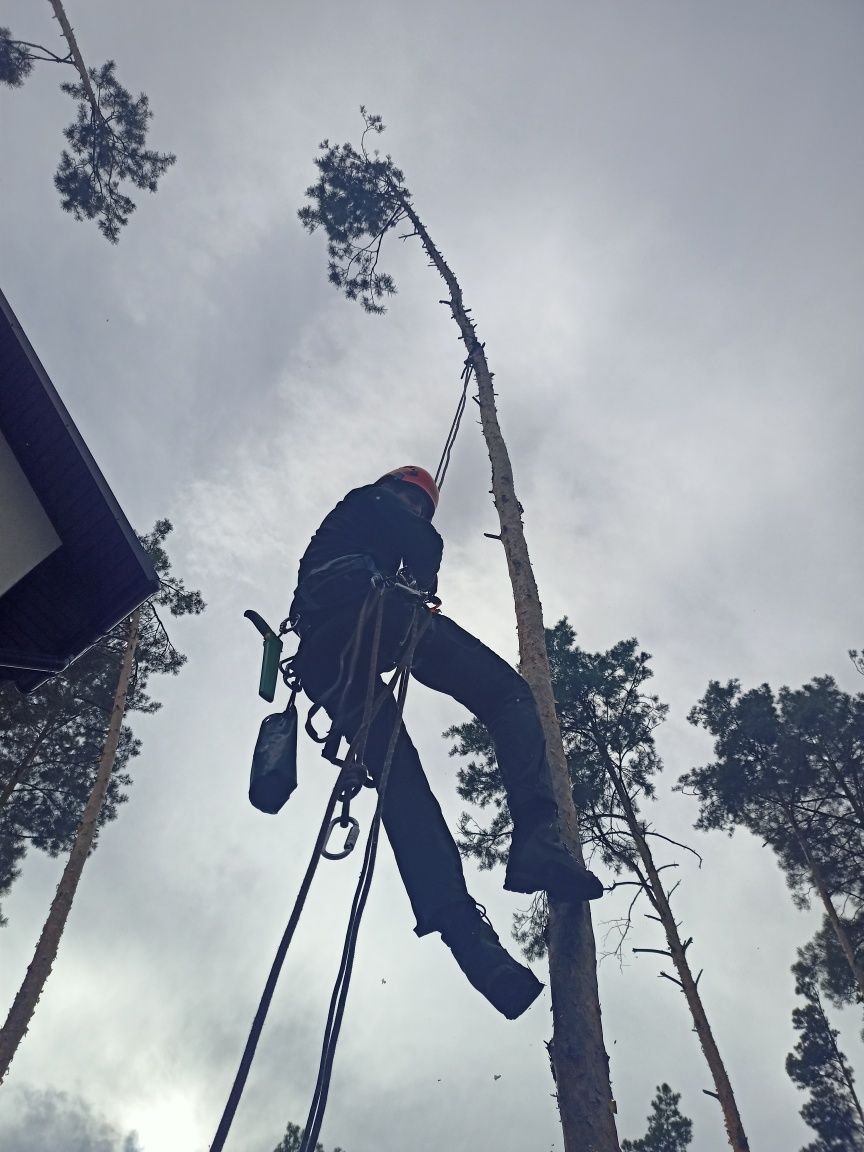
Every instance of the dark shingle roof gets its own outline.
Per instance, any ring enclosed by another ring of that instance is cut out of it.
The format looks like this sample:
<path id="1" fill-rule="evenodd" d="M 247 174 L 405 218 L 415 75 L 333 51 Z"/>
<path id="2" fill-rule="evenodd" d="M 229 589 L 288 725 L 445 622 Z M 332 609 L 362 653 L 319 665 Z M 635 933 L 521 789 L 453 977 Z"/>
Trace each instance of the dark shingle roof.
<path id="1" fill-rule="evenodd" d="M 26 691 L 44 680 L 45 673 L 63 668 L 158 589 L 158 579 L 150 562 L 2 293 L 0 293 L 0 429 L 61 541 L 62 545 L 0 597 L 0 679 L 13 679 Z"/>

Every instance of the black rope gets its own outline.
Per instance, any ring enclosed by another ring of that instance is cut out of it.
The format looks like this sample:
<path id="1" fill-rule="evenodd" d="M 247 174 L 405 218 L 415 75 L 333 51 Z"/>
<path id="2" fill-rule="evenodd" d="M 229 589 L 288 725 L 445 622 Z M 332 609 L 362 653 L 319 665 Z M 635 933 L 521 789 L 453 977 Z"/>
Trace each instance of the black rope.
<path id="1" fill-rule="evenodd" d="M 410 640 L 398 670 L 397 713 L 378 783 L 378 798 L 366 845 L 363 863 L 355 892 L 339 969 L 332 993 L 316 1084 L 299 1152 L 314 1152 L 324 1118 L 336 1048 L 344 1014 L 353 967 L 360 925 L 370 890 L 376 859 L 384 797 L 401 725 L 413 657 L 417 645 L 428 622 L 428 618 L 418 625 L 415 609 Z"/>
<path id="2" fill-rule="evenodd" d="M 357 794 L 362 784 L 357 782 L 355 788 L 358 737 L 354 739 L 346 757 L 346 765 L 340 772 L 329 797 L 312 855 L 270 970 L 227 1102 L 209 1152 L 222 1152 L 242 1094 L 284 961 L 302 912 L 316 871 L 329 837 L 330 825 L 337 803 Z M 364 602 L 355 631 L 351 653 L 350 674 L 354 674 L 364 631 L 376 599 L 378 608 L 372 646 L 369 677 L 373 692 L 383 612 L 383 590 L 373 590 Z M 367 690 L 363 719 L 358 734 L 364 745 L 372 714 L 371 692 Z"/>
<path id="3" fill-rule="evenodd" d="M 351 742 L 342 768 L 329 797 L 310 861 L 269 973 L 227 1102 L 209 1152 L 222 1152 L 242 1094 L 284 961 L 305 904 L 318 864 L 328 840 L 333 813 L 338 802 L 356 794 L 362 785 L 358 773 L 372 720 L 388 694 L 397 683 L 397 713 L 378 783 L 378 797 L 352 907 L 339 971 L 330 1004 L 318 1078 L 306 1128 L 307 1135 L 314 1130 L 310 1145 L 305 1136 L 300 1152 L 314 1149 L 324 1116 L 336 1044 L 341 1027 L 353 965 L 360 924 L 368 897 L 376 857 L 383 799 L 401 724 L 413 656 L 428 619 L 418 626 L 416 608 L 407 646 L 391 681 L 376 698 L 375 684 L 384 606 L 384 589 L 371 592 L 358 621 L 351 659 L 351 673 L 355 670 L 361 639 L 376 599 L 377 611 L 370 655 L 369 676 L 360 727 Z"/>
<path id="4" fill-rule="evenodd" d="M 242 1094 L 276 985 L 290 944 L 297 926 L 328 836 L 331 819 L 339 798 L 341 783 L 338 779 L 331 793 L 311 858 L 286 927 L 274 958 L 229 1096 L 209 1152 L 222 1152 Z"/>
<path id="5" fill-rule="evenodd" d="M 465 361 L 461 376 L 463 387 L 461 395 L 445 444 L 434 478 L 437 489 L 441 490 L 449 466 L 451 453 L 460 427 L 461 421 L 466 405 L 468 388 L 474 368 L 472 357 L 468 357 Z"/>

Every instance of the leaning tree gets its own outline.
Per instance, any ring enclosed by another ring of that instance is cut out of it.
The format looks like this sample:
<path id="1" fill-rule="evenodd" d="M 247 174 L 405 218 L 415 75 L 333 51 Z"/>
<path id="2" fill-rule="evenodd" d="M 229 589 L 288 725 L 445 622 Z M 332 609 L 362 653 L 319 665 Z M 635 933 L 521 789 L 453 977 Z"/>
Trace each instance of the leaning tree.
<path id="1" fill-rule="evenodd" d="M 160 153 L 146 147 L 147 130 L 152 114 L 146 94 L 135 97 L 117 80 L 113 59 L 96 69 L 87 67 L 61 0 L 49 0 L 65 45 L 59 52 L 41 44 L 15 38 L 8 28 L 0 27 L 0 83 L 14 89 L 21 87 L 38 62 L 72 67 L 78 78 L 61 83 L 61 90 L 76 102 L 75 120 L 63 131 L 68 147 L 63 149 L 54 180 L 63 208 L 79 220 L 95 219 L 102 234 L 114 244 L 137 205 L 121 188 L 127 182 L 138 189 L 155 192 L 162 174 L 176 161 L 174 154 Z"/>
<path id="2" fill-rule="evenodd" d="M 385 311 L 383 300 L 396 292 L 393 277 L 379 268 L 383 242 L 396 228 L 408 228 L 405 237 L 416 238 L 445 284 L 447 305 L 466 349 L 466 370 L 476 377 L 480 422 L 490 458 L 493 500 L 499 519 L 499 533 L 512 585 L 522 672 L 534 695 L 544 731 L 562 834 L 576 857 L 583 857 L 578 820 L 571 793 L 567 765 L 553 697 L 540 600 L 526 541 L 510 458 L 499 423 L 492 371 L 458 281 L 416 209 L 404 175 L 390 157 L 368 150 L 366 140 L 383 132 L 382 119 L 361 107 L 365 128 L 359 145 L 322 143 L 317 158 L 318 180 L 307 189 L 308 203 L 299 211 L 301 222 L 311 233 L 322 228 L 327 238 L 329 282 L 372 314 Z M 566 1152 L 619 1152 L 608 1062 L 603 1040 L 593 928 L 588 905 L 549 900 L 549 961 L 553 1014 L 553 1037 L 549 1046 Z"/>
<path id="3" fill-rule="evenodd" d="M 140 541 L 149 553 L 160 581 L 160 591 L 97 643 L 87 656 L 27 698 L 15 698 L 16 690 L 6 685 L 0 698 L 0 729 L 9 734 L 13 759 L 0 758 L 10 799 L 0 818 L 0 845 L 5 853 L 7 874 L 22 854 L 22 845 L 34 841 L 53 856 L 64 850 L 70 852 L 32 959 L 0 1033 L 0 1081 L 5 1075 L 30 1022 L 51 971 L 87 859 L 96 846 L 99 827 L 114 817 L 130 783 L 128 763 L 140 748 L 124 720 L 129 711 L 152 713 L 162 706 L 147 693 L 151 675 L 176 675 L 187 659 L 171 642 L 159 610 L 176 617 L 203 612 L 205 605 L 199 592 L 188 588 L 173 572 L 164 543 L 173 526 L 163 519 Z"/>

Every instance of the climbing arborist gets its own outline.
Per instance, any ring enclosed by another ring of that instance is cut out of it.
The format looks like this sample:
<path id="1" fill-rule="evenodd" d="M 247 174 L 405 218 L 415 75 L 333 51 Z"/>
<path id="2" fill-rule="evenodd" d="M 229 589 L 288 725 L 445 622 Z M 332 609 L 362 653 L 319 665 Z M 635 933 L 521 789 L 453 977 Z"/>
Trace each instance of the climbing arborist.
<path id="1" fill-rule="evenodd" d="M 325 707 L 337 729 L 351 740 L 361 723 L 372 643 L 364 639 L 351 681 L 346 684 L 346 658 L 373 575 L 400 579 L 433 596 L 444 544 L 431 522 L 438 503 L 438 490 L 431 475 L 419 466 L 404 466 L 349 492 L 325 518 L 302 557 L 290 618 L 302 641 L 294 665 L 309 698 Z M 544 890 L 560 900 L 585 901 L 602 896 L 602 884 L 567 848 L 560 837 L 544 740 L 532 693 L 523 678 L 506 662 L 453 621 L 435 610 L 426 623 L 414 654 L 412 672 L 417 681 L 458 700 L 489 729 L 514 825 L 504 886 L 509 891 L 528 893 Z M 384 826 L 416 917 L 418 936 L 439 932 L 470 982 L 507 1018 L 516 1018 L 530 1006 L 543 987 L 532 972 L 509 955 L 467 890 L 460 855 L 404 725 L 400 729 L 382 811 Z M 396 667 L 416 609 L 412 599 L 394 590 L 385 591 L 377 673 Z M 396 718 L 396 705 L 389 693 L 373 719 L 366 744 L 365 765 L 374 780 L 383 762 Z"/>

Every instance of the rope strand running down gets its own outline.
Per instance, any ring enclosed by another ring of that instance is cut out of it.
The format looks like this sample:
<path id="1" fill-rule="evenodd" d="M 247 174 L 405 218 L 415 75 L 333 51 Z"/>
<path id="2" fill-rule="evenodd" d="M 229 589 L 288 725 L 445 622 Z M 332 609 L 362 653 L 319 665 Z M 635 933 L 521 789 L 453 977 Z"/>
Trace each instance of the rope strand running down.
<path id="1" fill-rule="evenodd" d="M 462 416 L 466 406 L 467 392 L 473 371 L 473 362 L 470 357 L 465 362 L 461 376 L 463 383 L 462 391 L 452 423 L 446 439 L 445 444 L 434 478 L 436 485 L 440 493 L 449 466 L 451 453 L 460 427 Z"/>

